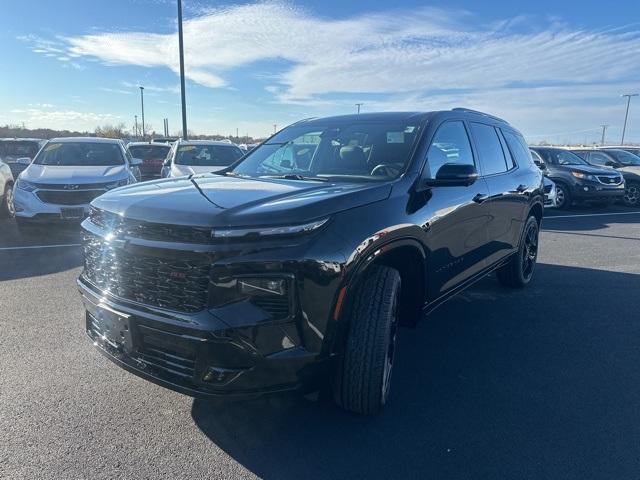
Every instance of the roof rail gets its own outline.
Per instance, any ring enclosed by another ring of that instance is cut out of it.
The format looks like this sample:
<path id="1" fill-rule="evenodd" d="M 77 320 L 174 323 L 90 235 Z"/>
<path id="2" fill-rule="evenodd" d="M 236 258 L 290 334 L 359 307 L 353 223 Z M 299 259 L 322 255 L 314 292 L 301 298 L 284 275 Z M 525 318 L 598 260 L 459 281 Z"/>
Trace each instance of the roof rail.
<path id="1" fill-rule="evenodd" d="M 467 108 L 461 107 L 457 107 L 452 109 L 452 111 L 458 111 L 477 114 L 480 115 L 494 119 L 502 122 L 506 121 L 496 116 L 479 111 Z"/>

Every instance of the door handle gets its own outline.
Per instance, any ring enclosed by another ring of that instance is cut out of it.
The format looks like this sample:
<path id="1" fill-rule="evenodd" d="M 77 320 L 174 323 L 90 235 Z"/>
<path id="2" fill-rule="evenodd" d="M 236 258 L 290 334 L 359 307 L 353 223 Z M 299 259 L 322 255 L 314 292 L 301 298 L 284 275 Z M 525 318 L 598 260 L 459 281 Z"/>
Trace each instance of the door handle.
<path id="1" fill-rule="evenodd" d="M 475 195 L 472 200 L 475 202 L 480 204 L 489 199 L 489 195 L 479 193 Z"/>
<path id="2" fill-rule="evenodd" d="M 519 193 L 523 193 L 527 190 L 527 186 L 523 184 L 520 184 L 516 189 L 517 192 Z"/>

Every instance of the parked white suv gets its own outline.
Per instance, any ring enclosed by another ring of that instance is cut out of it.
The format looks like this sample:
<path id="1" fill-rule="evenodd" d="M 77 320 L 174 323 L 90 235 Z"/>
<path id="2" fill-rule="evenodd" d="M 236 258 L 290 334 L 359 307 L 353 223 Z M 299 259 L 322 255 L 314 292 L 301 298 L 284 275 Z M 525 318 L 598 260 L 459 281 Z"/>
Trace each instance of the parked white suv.
<path id="1" fill-rule="evenodd" d="M 13 189 L 14 181 L 11 170 L 8 164 L 0 160 L 0 218 L 4 218 L 13 216 L 13 203 L 12 199 L 13 195 Z"/>
<path id="2" fill-rule="evenodd" d="M 245 153 L 239 147 L 229 142 L 204 140 L 195 140 L 191 141 L 179 140 L 174 144 L 163 165 L 161 174 L 162 178 L 176 177 L 194 174 L 213 172 L 226 168 L 242 157 Z"/>
<path id="3" fill-rule="evenodd" d="M 68 221 L 77 222 L 83 219 L 89 212 L 89 203 L 95 198 L 109 190 L 136 182 L 139 177 L 139 167 L 141 160 L 132 158 L 120 139 L 88 138 L 62 138 L 50 140 L 38 153 L 32 162 L 20 175 L 16 182 L 13 197 L 16 221 L 20 229 L 41 221 Z"/>

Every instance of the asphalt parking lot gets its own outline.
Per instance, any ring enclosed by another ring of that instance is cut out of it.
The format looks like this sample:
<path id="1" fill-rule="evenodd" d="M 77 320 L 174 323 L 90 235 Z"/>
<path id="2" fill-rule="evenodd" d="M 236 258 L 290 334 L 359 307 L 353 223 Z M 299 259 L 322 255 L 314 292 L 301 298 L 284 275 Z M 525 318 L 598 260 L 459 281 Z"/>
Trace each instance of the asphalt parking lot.
<path id="1" fill-rule="evenodd" d="M 349 415 L 323 401 L 291 396 L 210 404 L 166 390 L 122 371 L 95 351 L 83 332 L 83 311 L 75 283 L 81 263 L 77 231 L 43 231 L 27 240 L 20 237 L 11 221 L 0 221 L 0 467 L 0 478 L 264 478 L 268 479 L 387 478 L 636 479 L 640 471 L 640 227 L 640 211 L 616 208 L 549 213 L 544 222 L 537 276 L 532 286 L 524 291 L 504 291 L 492 275 L 440 308 L 414 329 L 401 336 L 390 405 L 382 415 L 370 419 Z"/>

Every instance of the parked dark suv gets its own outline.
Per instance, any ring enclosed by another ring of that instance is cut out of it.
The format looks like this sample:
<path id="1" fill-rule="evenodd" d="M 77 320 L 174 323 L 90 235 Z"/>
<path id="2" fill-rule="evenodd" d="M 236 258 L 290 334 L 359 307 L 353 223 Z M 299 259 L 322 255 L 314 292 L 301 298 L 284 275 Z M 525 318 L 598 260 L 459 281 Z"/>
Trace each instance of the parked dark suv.
<path id="1" fill-rule="evenodd" d="M 86 330 L 101 352 L 122 367 L 157 384 L 194 396 L 247 395 L 295 389 L 310 390 L 332 385 L 336 402 L 347 410 L 368 414 L 378 411 L 388 398 L 398 325 L 409 325 L 459 291 L 493 271 L 504 285 L 521 288 L 531 282 L 537 258 L 539 225 L 543 215 L 542 173 L 533 163 L 522 135 L 502 119 L 463 109 L 442 112 L 362 114 L 302 121 L 280 131 L 225 171 L 155 181 L 114 190 L 93 201 L 90 216 L 84 223 L 85 264 L 78 283 L 86 309 Z"/>
<path id="2" fill-rule="evenodd" d="M 544 170 L 546 176 L 556 183 L 556 206 L 560 209 L 567 208 L 576 202 L 586 202 L 607 204 L 623 199 L 625 190 L 624 177 L 610 168 L 597 167 L 592 165 L 569 150 L 555 147 L 531 147 L 532 154 L 537 165 Z"/>
<path id="3" fill-rule="evenodd" d="M 620 149 L 584 149 L 582 150 L 572 150 L 572 151 L 591 164 L 602 167 L 608 167 L 616 169 L 623 177 L 625 181 L 625 193 L 623 199 L 625 205 L 634 207 L 640 204 L 640 157 L 626 150 Z"/>

